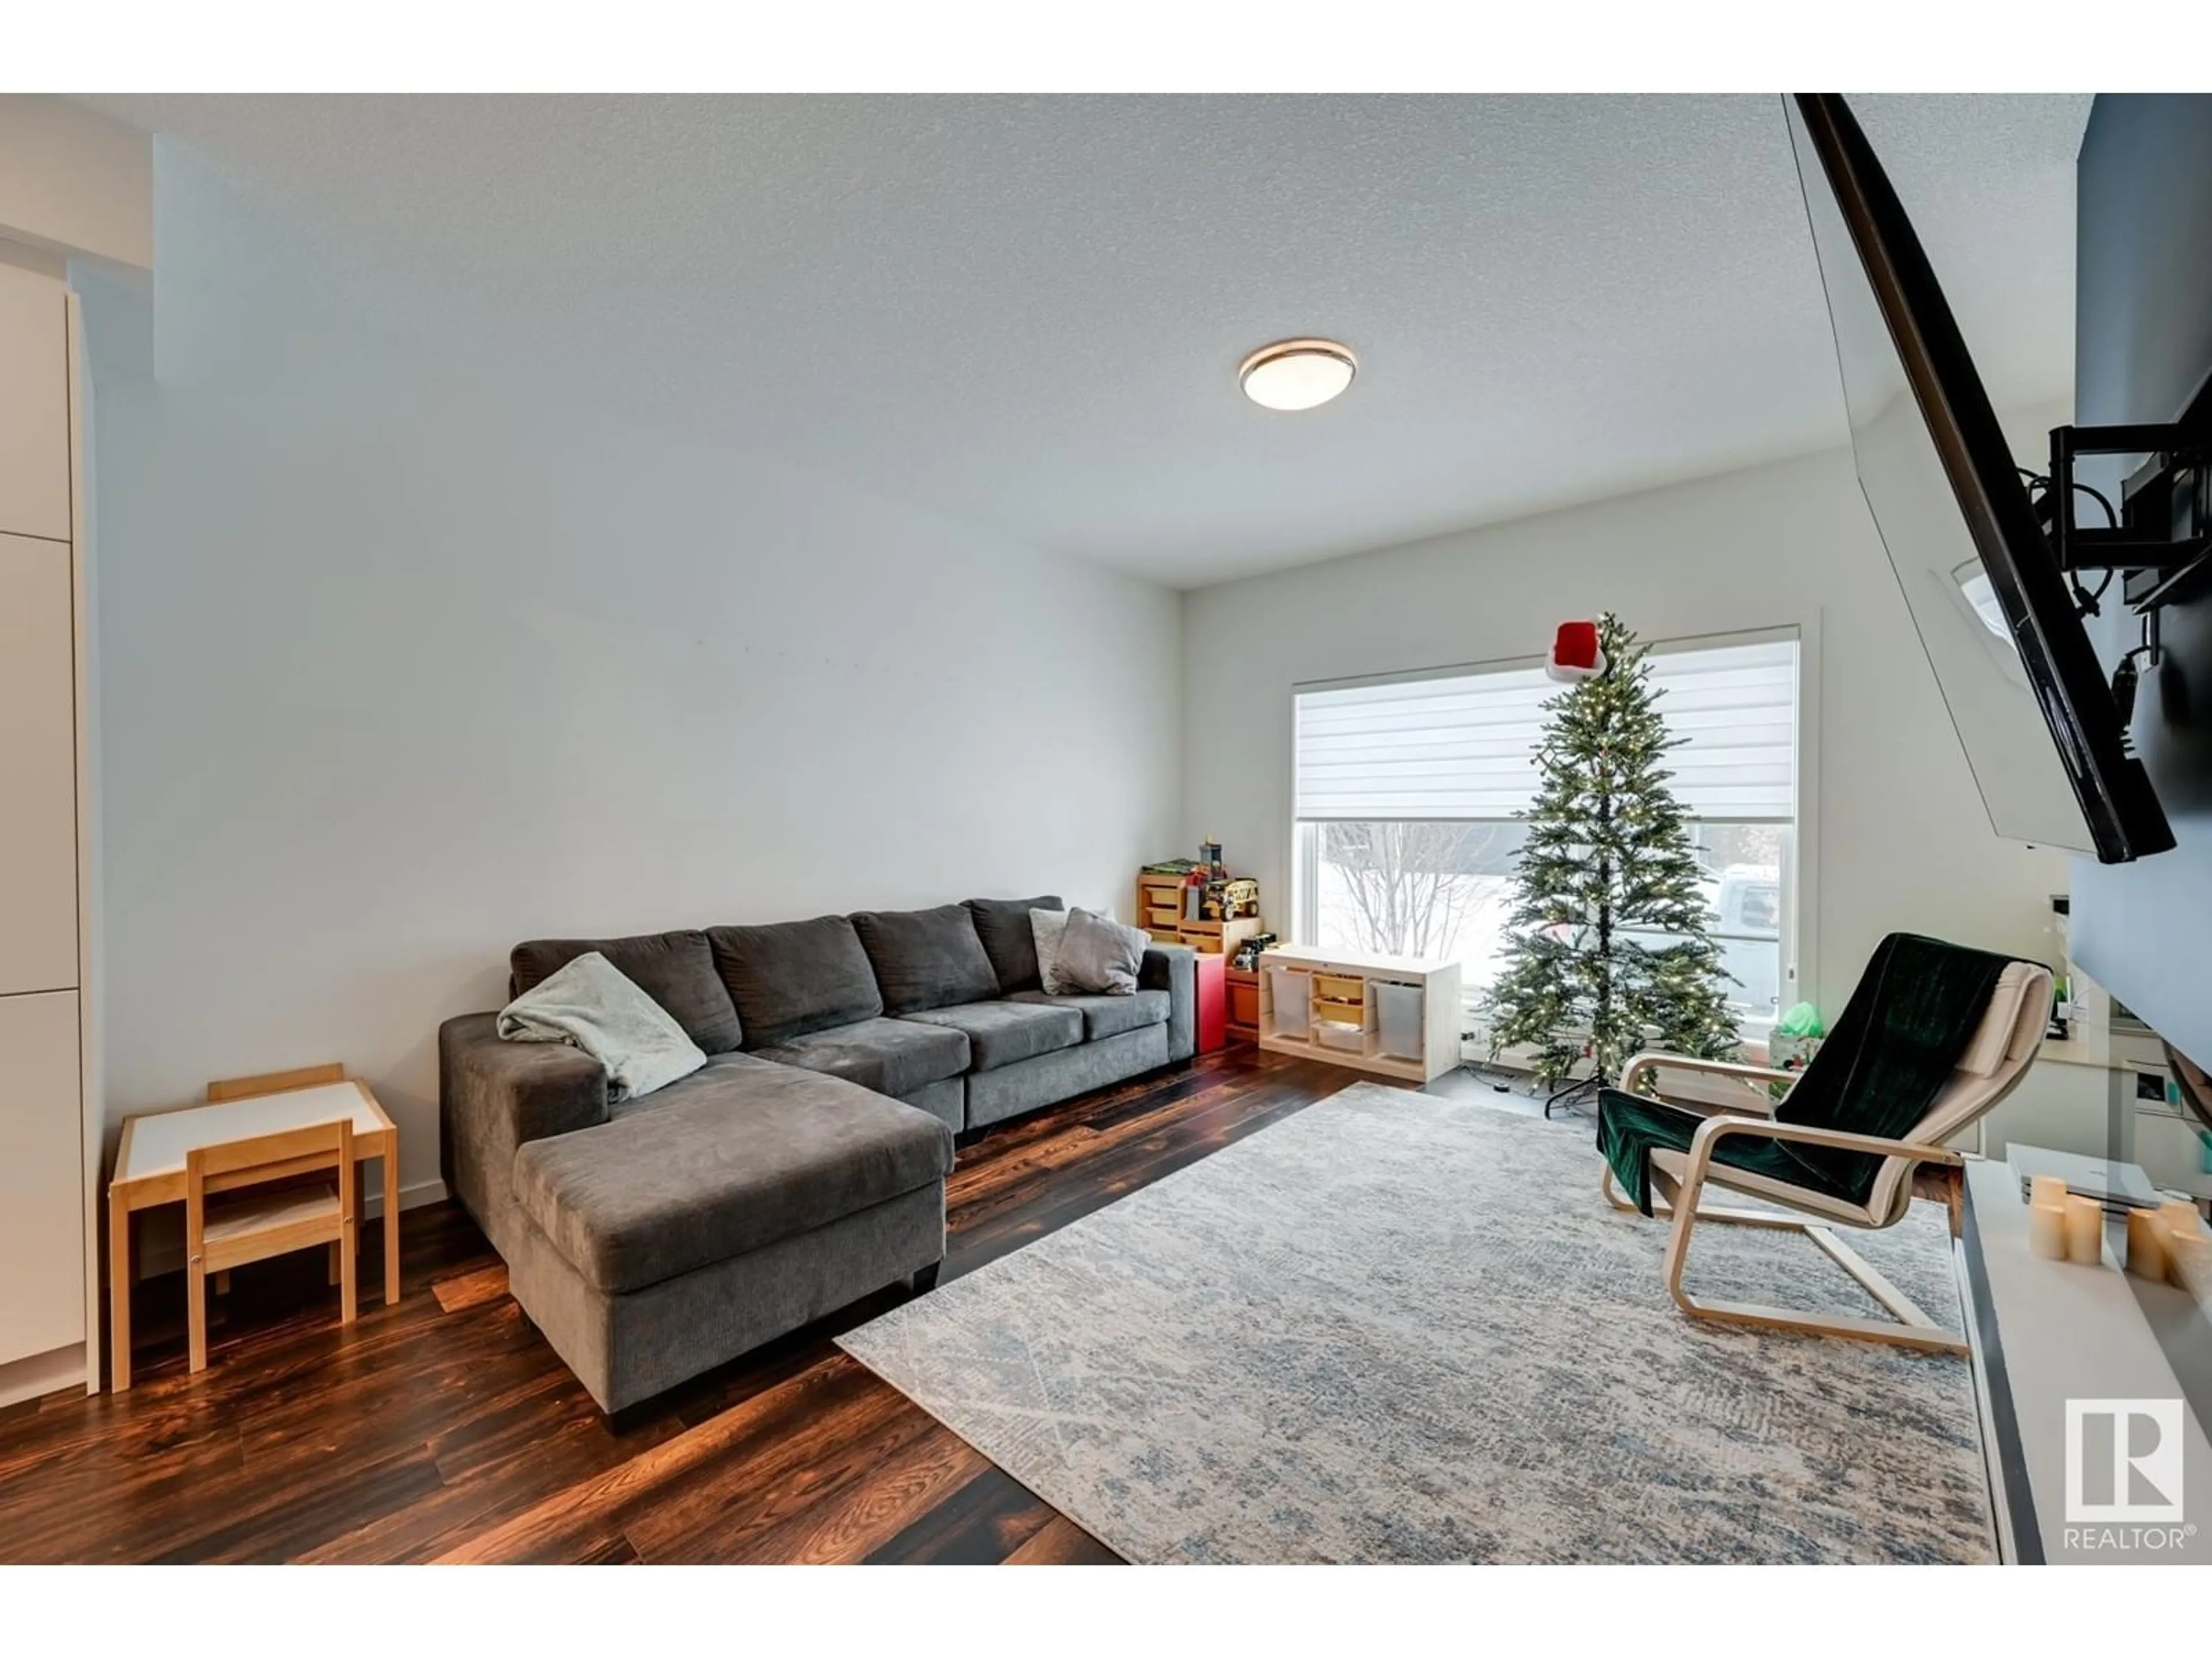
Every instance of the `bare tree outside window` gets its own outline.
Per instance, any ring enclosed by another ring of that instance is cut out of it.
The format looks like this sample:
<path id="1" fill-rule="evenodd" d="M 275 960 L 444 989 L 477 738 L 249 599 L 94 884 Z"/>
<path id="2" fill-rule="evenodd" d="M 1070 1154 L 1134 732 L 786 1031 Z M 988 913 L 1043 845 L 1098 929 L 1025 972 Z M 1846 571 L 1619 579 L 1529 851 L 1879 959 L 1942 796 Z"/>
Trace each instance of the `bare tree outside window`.
<path id="1" fill-rule="evenodd" d="M 1497 880 L 1485 880 L 1494 865 L 1507 865 L 1521 838 L 1518 824 L 1404 821 L 1396 822 L 1333 822 L 1322 824 L 1321 859 L 1336 878 L 1339 917 L 1355 936 L 1346 942 L 1359 949 L 1400 956 L 1431 957 L 1456 955 L 1462 932 L 1486 904 L 1503 900 L 1503 889 Z"/>

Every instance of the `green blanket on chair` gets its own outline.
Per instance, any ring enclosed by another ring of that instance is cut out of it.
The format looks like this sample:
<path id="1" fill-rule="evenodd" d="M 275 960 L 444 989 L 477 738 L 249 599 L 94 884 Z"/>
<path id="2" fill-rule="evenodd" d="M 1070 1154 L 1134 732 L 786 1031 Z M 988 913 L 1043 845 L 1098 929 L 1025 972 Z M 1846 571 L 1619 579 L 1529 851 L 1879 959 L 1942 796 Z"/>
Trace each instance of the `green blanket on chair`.
<path id="1" fill-rule="evenodd" d="M 1882 940 L 1834 1029 L 1773 1115 L 1778 1121 L 1886 1138 L 1899 1138 L 1924 1116 L 1967 1048 L 2008 957 L 1901 933 Z M 1610 1088 L 1601 1090 L 1597 1144 L 1624 1190 L 1645 1216 L 1652 1213 L 1649 1153 L 1656 1149 L 1686 1152 L 1704 1117 L 1694 1112 Z M 1713 1155 L 1716 1162 L 1863 1205 L 1869 1197 L 1882 1160 L 1874 1154 L 1744 1136 L 1723 1138 Z"/>

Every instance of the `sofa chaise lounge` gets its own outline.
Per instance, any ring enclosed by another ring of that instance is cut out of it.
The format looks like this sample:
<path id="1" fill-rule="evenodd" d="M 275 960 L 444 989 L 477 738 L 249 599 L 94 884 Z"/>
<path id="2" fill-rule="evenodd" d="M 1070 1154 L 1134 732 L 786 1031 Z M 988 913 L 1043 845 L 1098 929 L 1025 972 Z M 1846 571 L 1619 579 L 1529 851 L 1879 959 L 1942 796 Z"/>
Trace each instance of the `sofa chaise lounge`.
<path id="1" fill-rule="evenodd" d="M 1191 1056 L 1194 1048 L 1194 963 L 1187 949 L 1147 950 L 1133 995 L 1054 995 L 1042 990 L 1028 911 L 1063 908 L 1049 896 L 615 939 L 531 940 L 511 953 L 510 994 L 520 994 L 584 951 L 598 951 L 668 1012 L 708 1056 L 705 1067 L 639 1100 L 613 1103 L 599 1063 L 562 1044 L 502 1042 L 489 1012 L 447 1019 L 440 1030 L 442 1162 L 447 1184 L 507 1264 L 513 1295 L 605 1411 L 616 1412 L 893 1282 L 933 1283 L 945 1242 L 945 1189 L 957 1135 Z"/>

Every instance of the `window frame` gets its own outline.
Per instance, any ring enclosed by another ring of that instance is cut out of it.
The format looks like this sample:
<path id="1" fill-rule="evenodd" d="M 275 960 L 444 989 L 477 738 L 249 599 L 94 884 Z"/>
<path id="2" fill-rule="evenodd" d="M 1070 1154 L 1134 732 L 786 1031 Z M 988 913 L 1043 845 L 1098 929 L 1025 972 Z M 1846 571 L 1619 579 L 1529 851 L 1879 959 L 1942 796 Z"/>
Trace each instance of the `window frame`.
<path id="1" fill-rule="evenodd" d="M 1653 656 L 1786 641 L 1796 645 L 1796 738 L 1795 816 L 1782 853 L 1778 1006 L 1775 1018 L 1797 1001 L 1819 1002 L 1810 965 L 1817 962 L 1814 892 L 1818 760 L 1816 690 L 1820 681 L 1817 617 L 1802 623 L 1675 635 L 1644 641 Z M 1291 872 L 1290 940 L 1305 948 L 1316 948 L 1319 896 L 1319 819 L 1297 818 L 1297 700 L 1304 693 L 1522 671 L 1544 665 L 1541 657 L 1522 656 L 1292 683 L 1288 701 L 1291 812 L 1287 868 Z M 1743 1041 L 1763 1044 L 1776 1020 L 1750 1016 L 1739 1022 Z M 1480 990 L 1469 985 L 1463 993 L 1469 1014 L 1480 1002 Z M 1453 819 L 1447 822 L 1474 823 L 1511 823 L 1513 819 Z M 1715 818 L 1714 824 L 1753 821 Z"/>

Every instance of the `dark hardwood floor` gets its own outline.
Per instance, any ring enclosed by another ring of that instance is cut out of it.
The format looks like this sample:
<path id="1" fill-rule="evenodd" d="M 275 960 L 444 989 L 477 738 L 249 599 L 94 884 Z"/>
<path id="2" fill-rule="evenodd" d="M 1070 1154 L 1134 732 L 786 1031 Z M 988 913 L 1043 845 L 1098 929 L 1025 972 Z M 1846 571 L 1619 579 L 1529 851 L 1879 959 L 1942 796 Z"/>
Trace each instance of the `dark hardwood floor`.
<path id="1" fill-rule="evenodd" d="M 888 1291 L 611 1419 L 603 1416 L 506 1294 L 504 1267 L 457 1206 L 441 1203 L 404 1217 L 401 1303 L 366 1304 L 355 1328 L 341 1331 L 316 1252 L 238 1272 L 213 1316 L 211 1368 L 195 1377 L 184 1370 L 180 1285 L 155 1280 L 141 1288 L 137 1385 L 123 1396 L 59 1394 L 0 1411 L 0 1561 L 1112 1562 L 1112 1553 L 834 1346 L 832 1338 L 903 1299 Z M 987 1133 L 965 1148 L 948 1187 L 950 1280 L 1358 1080 L 1354 1072 L 1237 1047 L 1181 1069 L 1111 1089 Z M 381 1263 L 370 1246 L 362 1282 L 380 1283 Z M 1439 1086 L 1473 1091 L 1464 1075 Z"/>

